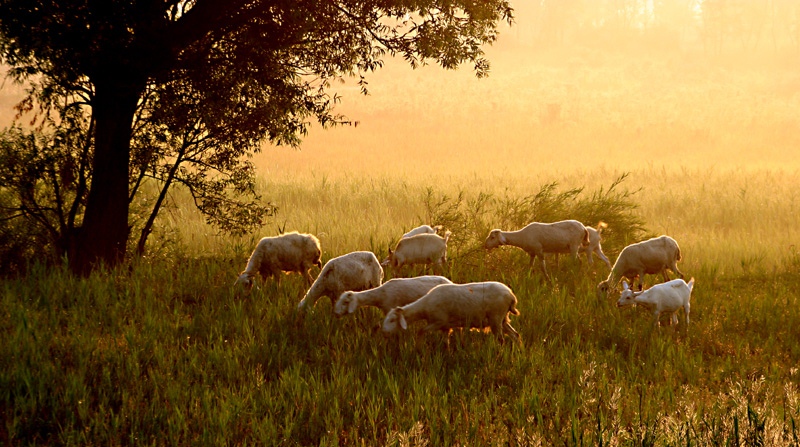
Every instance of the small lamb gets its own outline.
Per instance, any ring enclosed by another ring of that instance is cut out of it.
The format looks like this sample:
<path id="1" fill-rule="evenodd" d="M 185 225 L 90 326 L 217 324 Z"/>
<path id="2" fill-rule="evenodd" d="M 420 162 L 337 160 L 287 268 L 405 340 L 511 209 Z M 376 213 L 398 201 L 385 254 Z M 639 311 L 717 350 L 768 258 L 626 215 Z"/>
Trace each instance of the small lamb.
<path id="1" fill-rule="evenodd" d="M 402 239 L 407 238 L 419 234 L 436 234 L 442 230 L 442 226 L 439 225 L 432 227 L 428 225 L 421 225 L 411 230 L 406 233 L 401 237 Z"/>
<path id="2" fill-rule="evenodd" d="M 690 321 L 690 300 L 694 282 L 694 277 L 687 283 L 682 279 L 676 279 L 655 285 L 644 291 L 636 292 L 629 288 L 627 282 L 623 282 L 623 290 L 621 296 L 617 302 L 617 307 L 622 307 L 634 304 L 643 306 L 654 312 L 655 324 L 658 327 L 661 313 L 666 313 L 671 314 L 671 324 L 678 324 L 677 312 L 680 308 L 684 308 L 685 320 L 687 327 Z"/>
<path id="3" fill-rule="evenodd" d="M 487 251 L 502 245 L 511 245 L 521 248 L 530 255 L 530 267 L 532 268 L 536 256 L 540 257 L 543 273 L 549 278 L 546 268 L 544 253 L 570 253 L 574 259 L 578 261 L 578 252 L 581 247 L 590 244 L 589 233 L 583 224 L 575 220 L 567 220 L 551 223 L 532 223 L 520 230 L 514 231 L 504 231 L 497 229 L 492 230 L 486 240 L 484 246 Z"/>
<path id="4" fill-rule="evenodd" d="M 601 235 L 604 229 L 609 225 L 602 221 L 600 221 L 597 225 L 596 229 L 590 226 L 585 226 L 589 233 L 589 242 L 588 246 L 581 246 L 579 253 L 586 254 L 588 264 L 593 266 L 593 258 L 592 253 L 599 257 L 611 270 L 612 266 L 609 260 L 603 252 L 601 246 Z"/>
<path id="5" fill-rule="evenodd" d="M 252 288 L 254 278 L 258 273 L 265 279 L 270 276 L 280 282 L 281 272 L 294 272 L 301 273 L 310 286 L 313 280 L 309 272 L 310 268 L 314 265 L 321 267 L 321 249 L 319 240 L 313 235 L 292 232 L 273 237 L 265 237 L 260 240 L 250 257 L 246 268 L 237 279 L 235 285 L 244 287 L 248 289 Z"/>
<path id="6" fill-rule="evenodd" d="M 499 282 L 481 282 L 464 284 L 445 284 L 434 287 L 427 294 L 410 304 L 392 309 L 385 317 L 382 327 L 384 334 L 388 335 L 397 332 L 400 328 L 406 331 L 409 323 L 423 319 L 428 322 L 423 331 L 438 330 L 449 332 L 452 328 L 489 328 L 502 344 L 505 333 L 512 336 L 517 342 L 521 341 L 519 334 L 510 324 L 509 314 L 520 315 L 516 307 L 517 299 L 509 287 Z"/>
<path id="7" fill-rule="evenodd" d="M 639 277 L 639 290 L 642 290 L 642 280 L 644 275 L 661 273 L 665 282 L 669 280 L 667 269 L 671 270 L 681 278 L 685 277 L 676 265 L 682 258 L 680 248 L 675 240 L 668 236 L 660 236 L 626 246 L 620 253 L 607 279 L 599 283 L 597 287 L 598 295 L 602 295 L 616 289 L 618 283 L 624 277 L 631 280 L 631 287 L 636 277 Z"/>
<path id="8" fill-rule="evenodd" d="M 338 317 L 355 312 L 359 307 L 374 306 L 382 310 L 384 315 L 394 308 L 408 304 L 418 299 L 429 292 L 432 288 L 441 284 L 453 284 L 450 280 L 441 276 L 420 276 L 412 278 L 396 278 L 385 282 L 379 287 L 359 292 L 349 291 L 343 293 L 339 298 L 334 308 L 334 315 Z"/>
<path id="9" fill-rule="evenodd" d="M 425 233 L 418 234 L 407 238 L 402 238 L 397 244 L 393 251 L 390 247 L 388 256 L 382 263 L 382 265 L 391 267 L 393 271 L 398 271 L 404 266 L 408 266 L 418 264 L 433 265 L 441 270 L 444 265 L 447 261 L 447 243 L 451 235 L 451 231 L 446 231 L 444 237 L 435 234 Z"/>
<path id="10" fill-rule="evenodd" d="M 309 304 L 313 307 L 319 298 L 327 295 L 335 305 L 337 299 L 346 291 L 360 291 L 380 286 L 383 278 L 383 271 L 375 255 L 368 251 L 356 251 L 331 259 L 325 264 L 317 278 L 298 305 L 298 309 L 302 310 Z"/>

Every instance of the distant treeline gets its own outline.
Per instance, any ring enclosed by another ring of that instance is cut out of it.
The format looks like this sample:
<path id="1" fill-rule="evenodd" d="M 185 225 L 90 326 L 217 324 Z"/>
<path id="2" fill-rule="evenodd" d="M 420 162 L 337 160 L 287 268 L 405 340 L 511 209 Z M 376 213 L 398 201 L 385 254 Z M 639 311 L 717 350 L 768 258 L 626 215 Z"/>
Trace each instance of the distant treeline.
<path id="1" fill-rule="evenodd" d="M 795 0 L 541 0 L 532 2 L 518 2 L 515 6 L 520 25 L 512 33 L 521 44 L 552 46 L 583 44 L 602 46 L 644 45 L 662 48 L 696 48 L 710 53 L 783 51 L 800 49 L 800 3 Z"/>

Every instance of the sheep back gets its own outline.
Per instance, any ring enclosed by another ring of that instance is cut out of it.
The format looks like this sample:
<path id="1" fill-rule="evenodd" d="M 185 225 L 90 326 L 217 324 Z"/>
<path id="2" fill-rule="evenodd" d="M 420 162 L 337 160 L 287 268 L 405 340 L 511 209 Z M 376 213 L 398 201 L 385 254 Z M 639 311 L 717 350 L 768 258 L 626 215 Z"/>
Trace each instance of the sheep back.
<path id="1" fill-rule="evenodd" d="M 641 272 L 645 274 L 656 274 L 673 267 L 677 261 L 681 260 L 681 255 L 679 247 L 676 241 L 672 238 L 668 236 L 661 236 L 627 246 L 621 252 L 612 270 L 614 271 L 615 277 L 619 278 Z"/>
<path id="2" fill-rule="evenodd" d="M 434 287 L 441 284 L 453 284 L 450 280 L 441 276 L 428 275 L 410 278 L 395 278 L 385 282 L 376 288 L 362 291 L 347 291 L 342 294 L 336 304 L 334 310 L 335 315 L 339 316 L 356 311 L 358 307 L 371 306 L 379 307 L 385 315 L 393 308 L 405 305 L 415 301 L 426 294 Z"/>
<path id="3" fill-rule="evenodd" d="M 574 220 L 565 220 L 552 223 L 542 223 L 534 222 L 523 228 L 522 232 L 533 245 L 539 247 L 541 251 L 551 253 L 568 253 L 572 251 L 574 247 L 579 247 L 589 245 L 589 233 L 581 222 Z"/>
<path id="4" fill-rule="evenodd" d="M 428 233 L 431 234 L 435 234 L 443 228 L 439 225 L 434 227 L 427 225 L 421 225 L 409 231 L 402 236 L 402 238 L 407 238 L 419 234 L 424 234 Z"/>
<path id="5" fill-rule="evenodd" d="M 451 233 L 448 231 L 443 237 L 436 234 L 424 233 L 401 239 L 396 245 L 395 249 L 389 253 L 389 265 L 395 268 L 405 265 L 420 264 L 429 264 L 446 262 L 446 257 L 447 241 Z"/>
<path id="6" fill-rule="evenodd" d="M 639 275 L 641 283 L 641 275 L 661 273 L 665 275 L 668 268 L 683 278 L 683 274 L 677 267 L 677 261 L 683 259 L 677 241 L 666 235 L 660 236 L 626 246 L 620 253 L 607 279 L 598 285 L 599 292 L 616 288 L 617 284 L 623 277 L 632 279 Z"/>
<path id="7" fill-rule="evenodd" d="M 242 273 L 238 282 L 244 282 L 252 285 L 251 278 L 259 274 L 265 279 L 270 276 L 277 277 L 282 272 L 295 272 L 303 274 L 309 284 L 313 281 L 308 271 L 314 265 L 320 266 L 321 248 L 319 240 L 313 235 L 292 232 L 277 236 L 262 238 L 259 242 L 249 258 L 247 267 Z"/>
<path id="8" fill-rule="evenodd" d="M 334 305 L 341 294 L 347 290 L 360 291 L 380 286 L 383 278 L 383 270 L 374 254 L 368 251 L 356 251 L 329 260 L 323 267 L 320 273 L 298 306 L 301 310 L 309 304 L 313 306 L 320 297 L 327 296 L 331 299 Z"/>
<path id="9" fill-rule="evenodd" d="M 395 332 L 398 324 L 403 325 L 399 320 L 412 321 L 423 319 L 429 323 L 424 330 L 448 330 L 455 327 L 476 328 L 489 328 L 501 339 L 504 332 L 519 336 L 510 326 L 508 314 L 519 315 L 516 297 L 508 286 L 498 282 L 481 282 L 464 284 L 445 284 L 434 287 L 425 295 L 413 303 L 393 309 L 386 316 L 383 327 L 384 332 Z"/>

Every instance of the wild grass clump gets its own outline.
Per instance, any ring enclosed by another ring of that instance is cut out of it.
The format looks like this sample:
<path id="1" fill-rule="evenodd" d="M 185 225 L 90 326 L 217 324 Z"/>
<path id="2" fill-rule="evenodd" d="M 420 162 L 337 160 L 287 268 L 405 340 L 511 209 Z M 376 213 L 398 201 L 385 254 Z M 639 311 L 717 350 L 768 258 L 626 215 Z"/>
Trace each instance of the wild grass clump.
<path id="1" fill-rule="evenodd" d="M 638 212 L 638 206 L 634 199 L 638 191 L 628 191 L 623 184 L 629 174 L 622 174 L 607 187 L 602 186 L 587 195 L 583 186 L 560 190 L 558 182 L 551 182 L 541 185 L 536 193 L 522 196 L 515 196 L 509 191 L 495 194 L 484 191 L 469 193 L 462 189 L 453 195 L 438 193 L 431 187 L 426 189 L 423 201 L 425 209 L 426 222 L 442 226 L 453 233 L 448 246 L 449 251 L 448 258 L 460 266 L 478 266 L 483 264 L 484 252 L 483 243 L 490 231 L 497 228 L 507 231 L 520 229 L 532 222 L 542 222 L 547 223 L 570 219 L 578 220 L 588 226 L 593 226 L 602 221 L 609 225 L 603 233 L 603 245 L 607 254 L 614 255 L 631 242 L 641 240 L 649 235 Z"/>

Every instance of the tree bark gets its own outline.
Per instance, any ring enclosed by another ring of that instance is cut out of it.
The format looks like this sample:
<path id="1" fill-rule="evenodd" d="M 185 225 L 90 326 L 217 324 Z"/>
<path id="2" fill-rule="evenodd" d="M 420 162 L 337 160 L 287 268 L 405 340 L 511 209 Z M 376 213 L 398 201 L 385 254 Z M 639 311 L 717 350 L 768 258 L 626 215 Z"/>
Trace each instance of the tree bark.
<path id="1" fill-rule="evenodd" d="M 130 150 L 133 117 L 141 92 L 137 82 L 133 82 L 128 75 L 116 76 L 109 75 L 100 80 L 95 80 L 96 91 L 92 106 L 92 112 L 95 119 L 95 149 L 93 157 L 93 172 L 82 226 L 75 236 L 76 243 L 70 247 L 73 252 L 69 256 L 70 268 L 77 274 L 86 275 L 101 264 L 112 268 L 124 259 L 129 235 L 128 214 L 129 208 L 128 193 Z"/>

